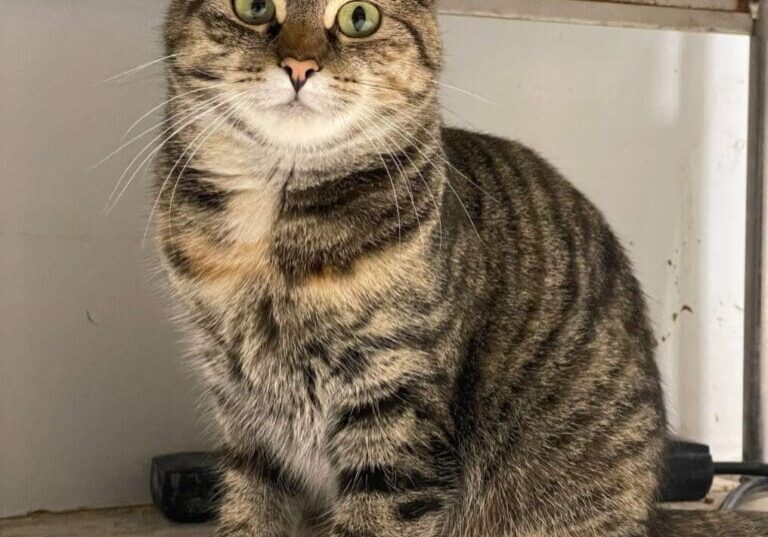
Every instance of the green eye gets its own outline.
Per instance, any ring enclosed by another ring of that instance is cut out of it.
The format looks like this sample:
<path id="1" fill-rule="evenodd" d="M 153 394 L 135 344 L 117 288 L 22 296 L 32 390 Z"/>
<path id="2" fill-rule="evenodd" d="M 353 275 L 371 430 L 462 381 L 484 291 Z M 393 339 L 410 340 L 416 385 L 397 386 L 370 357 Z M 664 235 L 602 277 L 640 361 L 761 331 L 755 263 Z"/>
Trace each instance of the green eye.
<path id="1" fill-rule="evenodd" d="M 262 25 L 270 22 L 275 18 L 276 9 L 273 0 L 233 0 L 234 10 L 239 19 L 250 25 Z"/>
<path id="2" fill-rule="evenodd" d="M 381 24 L 381 14 L 378 8 L 374 5 L 370 3 L 362 1 L 353 1 L 342 6 L 337 15 L 337 19 L 339 30 L 345 35 L 352 38 L 365 38 L 375 33 L 379 28 Z"/>

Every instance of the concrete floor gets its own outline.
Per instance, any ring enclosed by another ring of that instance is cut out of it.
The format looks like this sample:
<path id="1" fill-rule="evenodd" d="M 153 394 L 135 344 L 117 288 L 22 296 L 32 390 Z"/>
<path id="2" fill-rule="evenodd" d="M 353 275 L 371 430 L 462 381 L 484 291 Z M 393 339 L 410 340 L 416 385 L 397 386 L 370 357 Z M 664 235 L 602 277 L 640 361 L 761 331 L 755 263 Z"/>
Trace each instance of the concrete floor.
<path id="1" fill-rule="evenodd" d="M 61 514 L 41 513 L 22 518 L 0 520 L 0 537 L 210 537 L 214 531 L 212 525 L 180 525 L 168 521 L 151 505 L 141 507 L 91 511 L 81 511 Z"/>
<path id="2" fill-rule="evenodd" d="M 211 537 L 213 529 L 211 525 L 181 525 L 169 522 L 152 506 L 92 511 L 83 511 L 59 514 L 49 513 L 40 513 L 21 518 L 0 520 L 0 537 Z M 729 491 L 739 483 L 736 479 L 718 477 L 709 496 L 701 502 L 666 504 L 667 507 L 681 509 L 716 509 Z M 768 493 L 753 498 L 744 508 L 748 509 L 768 512 Z"/>

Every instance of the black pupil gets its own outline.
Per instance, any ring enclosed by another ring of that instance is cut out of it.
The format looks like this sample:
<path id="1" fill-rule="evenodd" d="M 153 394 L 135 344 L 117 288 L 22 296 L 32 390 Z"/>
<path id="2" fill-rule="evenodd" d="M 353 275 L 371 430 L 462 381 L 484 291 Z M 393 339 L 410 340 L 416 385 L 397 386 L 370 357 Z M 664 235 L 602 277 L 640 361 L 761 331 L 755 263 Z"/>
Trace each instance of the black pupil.
<path id="1" fill-rule="evenodd" d="M 251 16 L 255 18 L 261 17 L 266 14 L 267 8 L 267 0 L 253 0 L 251 7 Z"/>
<path id="2" fill-rule="evenodd" d="M 354 10 L 352 14 L 352 20 L 354 28 L 358 31 L 362 31 L 365 27 L 367 20 L 366 10 L 361 6 L 357 6 Z"/>

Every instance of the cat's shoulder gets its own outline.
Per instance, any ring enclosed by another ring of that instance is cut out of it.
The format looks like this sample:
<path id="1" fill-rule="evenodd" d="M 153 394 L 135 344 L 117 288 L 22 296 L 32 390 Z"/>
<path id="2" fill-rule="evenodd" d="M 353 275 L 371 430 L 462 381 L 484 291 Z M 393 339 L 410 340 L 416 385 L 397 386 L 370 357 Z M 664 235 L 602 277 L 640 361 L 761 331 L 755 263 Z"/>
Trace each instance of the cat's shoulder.
<path id="1" fill-rule="evenodd" d="M 548 175 L 558 175 L 555 167 L 535 150 L 521 142 L 485 133 L 450 127 L 442 129 L 443 142 L 447 153 L 459 162 L 476 163 L 484 161 L 486 165 L 498 165 L 503 161 L 512 162 L 521 172 L 532 171 L 544 172 Z"/>
<path id="2" fill-rule="evenodd" d="M 533 185 L 567 191 L 569 195 L 581 196 L 577 189 L 561 174 L 554 165 L 534 149 L 520 142 L 489 134 L 456 128 L 444 128 L 442 132 L 444 148 L 451 165 L 466 173 L 478 176 L 478 170 L 485 170 L 490 179 L 505 182 L 525 181 Z"/>
<path id="3" fill-rule="evenodd" d="M 542 205 L 558 206 L 561 212 L 566 213 L 578 210 L 590 227 L 600 228 L 606 231 L 611 230 L 603 214 L 588 198 L 583 192 L 572 183 L 549 161 L 534 149 L 520 142 L 488 134 L 455 128 L 444 128 L 442 133 L 444 148 L 451 167 L 458 173 L 472 179 L 472 183 L 482 188 L 466 188 L 470 191 L 485 193 L 502 192 L 515 196 L 524 192 L 530 200 L 540 200 Z"/>

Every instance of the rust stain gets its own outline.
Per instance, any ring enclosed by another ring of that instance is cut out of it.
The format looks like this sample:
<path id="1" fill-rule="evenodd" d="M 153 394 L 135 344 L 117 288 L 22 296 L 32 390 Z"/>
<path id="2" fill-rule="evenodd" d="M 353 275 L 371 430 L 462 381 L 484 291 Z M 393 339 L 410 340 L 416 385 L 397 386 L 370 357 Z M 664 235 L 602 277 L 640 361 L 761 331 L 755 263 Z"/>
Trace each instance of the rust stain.
<path id="1" fill-rule="evenodd" d="M 681 314 L 685 312 L 692 314 L 693 314 L 693 310 L 689 305 L 685 304 L 684 304 L 678 312 L 673 313 L 672 318 L 673 322 L 676 322 Z"/>

